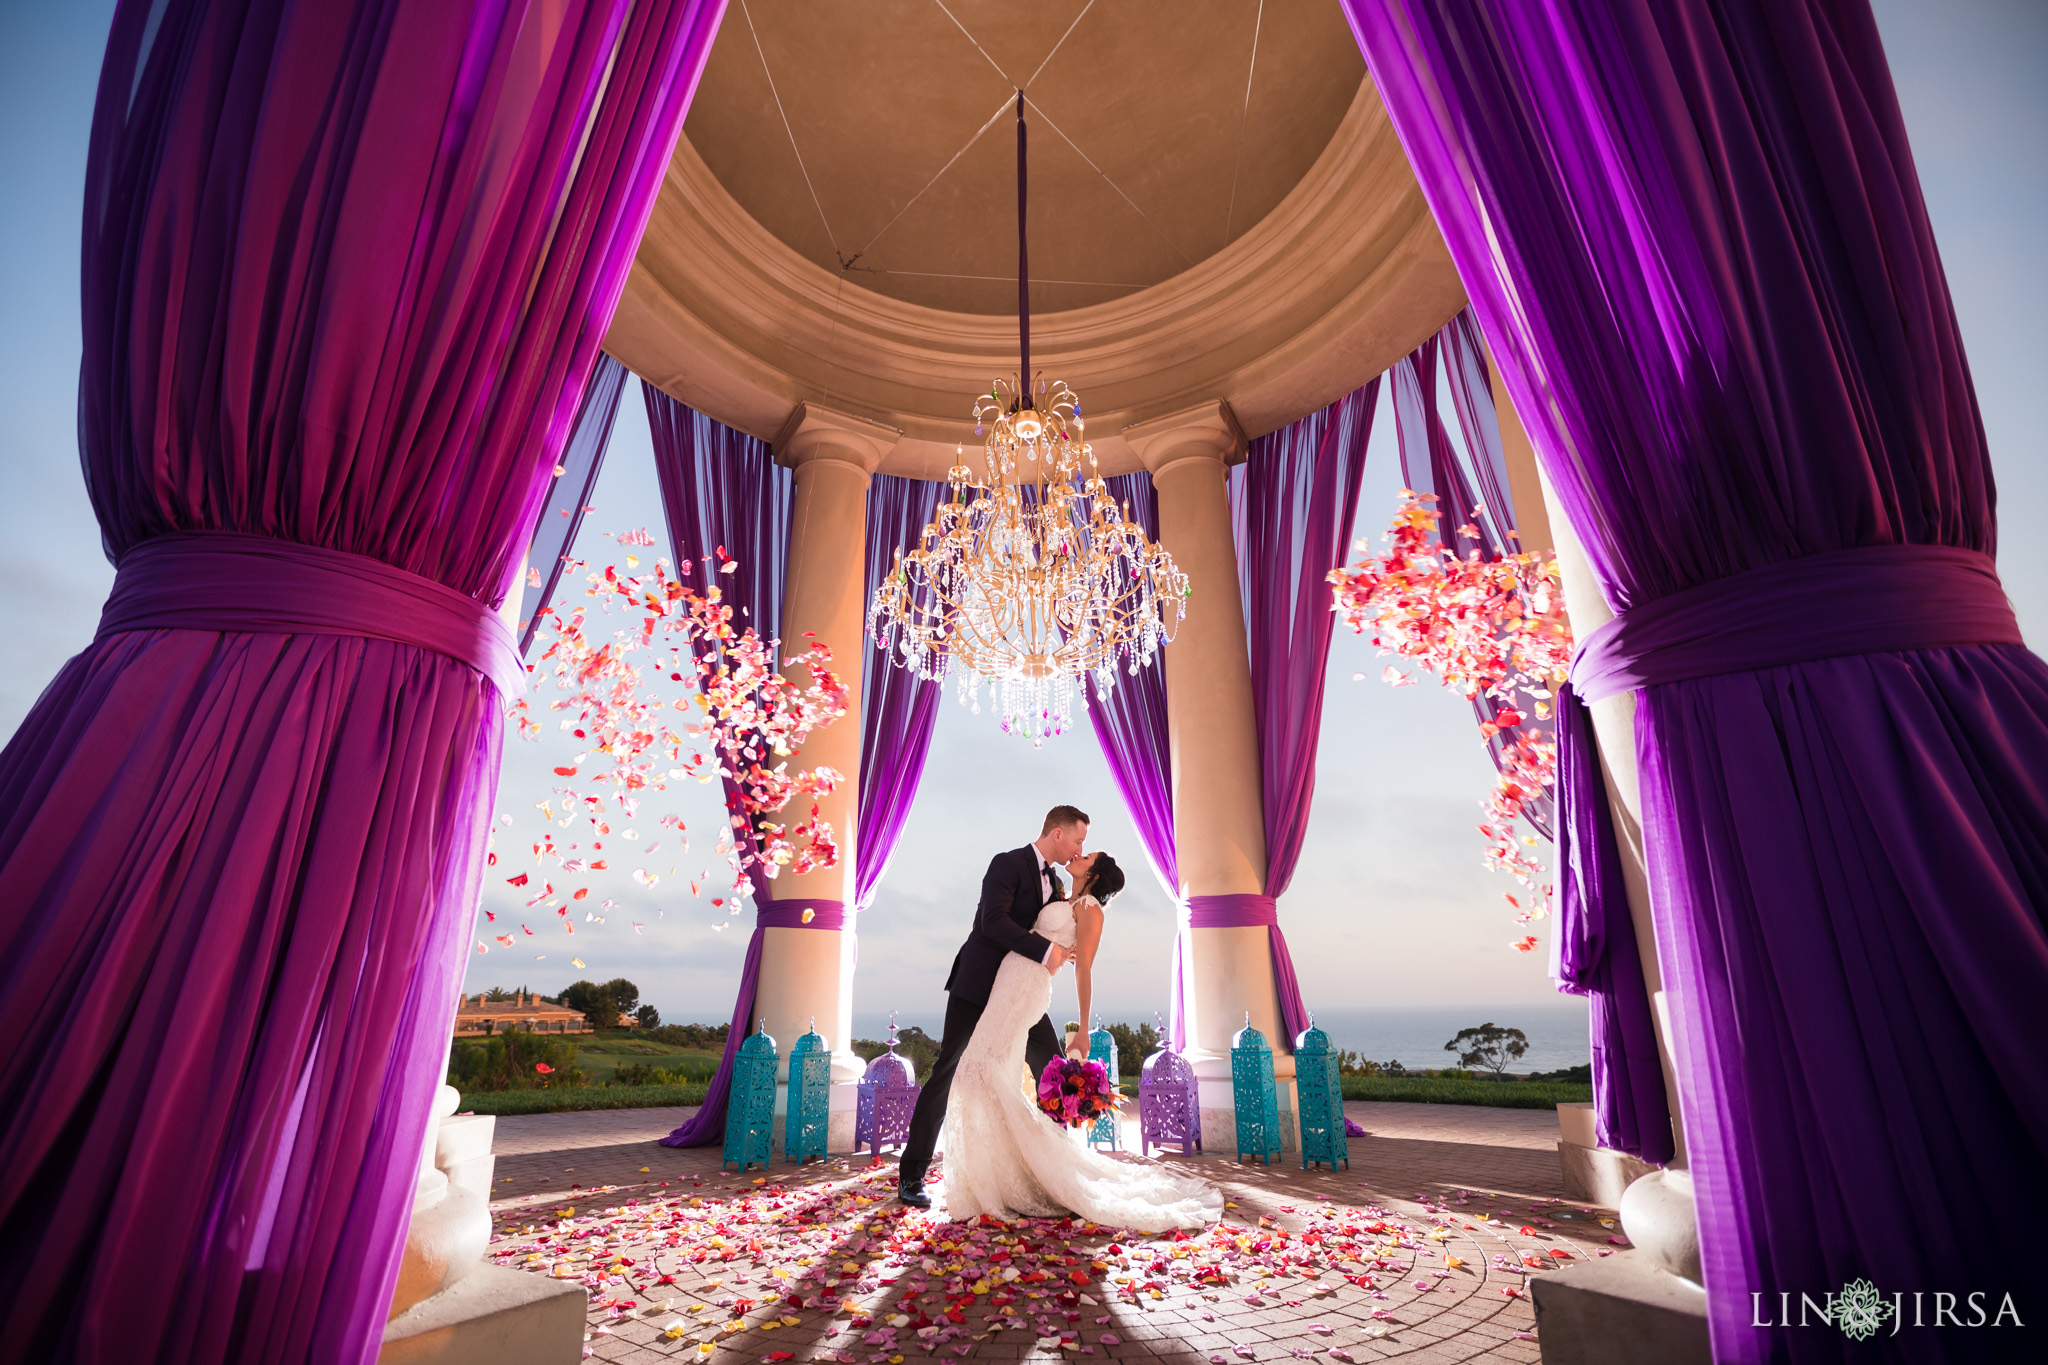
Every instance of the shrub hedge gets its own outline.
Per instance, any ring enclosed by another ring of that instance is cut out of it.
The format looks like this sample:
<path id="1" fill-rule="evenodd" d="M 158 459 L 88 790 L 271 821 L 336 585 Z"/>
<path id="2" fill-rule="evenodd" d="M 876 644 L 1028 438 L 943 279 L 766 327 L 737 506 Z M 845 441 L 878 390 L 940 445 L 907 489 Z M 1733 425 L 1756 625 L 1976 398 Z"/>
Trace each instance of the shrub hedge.
<path id="1" fill-rule="evenodd" d="M 580 1087 L 482 1092 L 463 1092 L 459 1110 L 500 1116 L 572 1111 L 702 1105 L 708 1088 L 706 1084 L 676 1084 L 666 1085 Z"/>
<path id="2" fill-rule="evenodd" d="M 1432 1078 L 1403 1078 L 1348 1075 L 1341 1078 L 1345 1100 L 1434 1103 L 1551 1110 L 1560 1102 L 1589 1102 L 1592 1098 L 1591 1086 L 1564 1082 L 1509 1082 Z"/>

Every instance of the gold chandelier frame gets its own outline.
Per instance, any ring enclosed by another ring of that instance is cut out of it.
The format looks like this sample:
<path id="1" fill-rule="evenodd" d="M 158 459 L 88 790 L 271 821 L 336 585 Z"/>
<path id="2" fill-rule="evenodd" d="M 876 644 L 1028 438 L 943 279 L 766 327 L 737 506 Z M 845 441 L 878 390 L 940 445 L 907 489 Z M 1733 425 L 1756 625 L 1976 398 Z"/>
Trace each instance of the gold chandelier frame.
<path id="1" fill-rule="evenodd" d="M 956 677 L 961 701 L 979 713 L 981 684 L 988 682 L 1005 731 L 1024 734 L 1037 745 L 1069 728 L 1077 682 L 1093 674 L 1099 696 L 1110 692 L 1118 675 L 1152 665 L 1185 616 L 1188 578 L 1112 497 L 1087 441 L 1079 398 L 1065 382 L 1032 374 L 1029 347 L 1028 261 L 1025 244 L 1025 130 L 1021 90 L 1017 106 L 1018 155 L 1020 371 L 995 381 L 975 401 L 976 434 L 984 439 L 980 474 L 968 468 L 964 447 L 948 477 L 951 491 L 909 554 L 900 551 L 870 604 L 869 630 L 880 646 L 926 678 Z"/>

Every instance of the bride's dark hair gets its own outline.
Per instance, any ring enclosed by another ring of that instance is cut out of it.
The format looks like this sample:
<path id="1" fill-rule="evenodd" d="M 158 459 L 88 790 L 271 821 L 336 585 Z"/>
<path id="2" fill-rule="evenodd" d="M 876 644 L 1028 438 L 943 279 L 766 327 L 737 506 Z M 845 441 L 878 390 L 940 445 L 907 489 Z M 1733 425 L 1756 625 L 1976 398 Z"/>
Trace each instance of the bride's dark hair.
<path id="1" fill-rule="evenodd" d="M 1089 869 L 1082 892 L 1093 896 L 1104 906 L 1126 886 L 1126 876 L 1112 857 L 1107 852 L 1099 852 Z"/>

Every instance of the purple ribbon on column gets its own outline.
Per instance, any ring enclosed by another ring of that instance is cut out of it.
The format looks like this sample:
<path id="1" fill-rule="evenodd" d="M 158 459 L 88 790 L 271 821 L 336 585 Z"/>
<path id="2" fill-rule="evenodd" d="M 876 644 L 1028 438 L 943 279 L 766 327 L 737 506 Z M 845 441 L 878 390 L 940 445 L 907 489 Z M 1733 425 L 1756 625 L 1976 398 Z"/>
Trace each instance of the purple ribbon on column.
<path id="1" fill-rule="evenodd" d="M 1204 929 L 1265 926 L 1281 1023 L 1286 1033 L 1285 1046 L 1290 1048 L 1298 1034 L 1309 1027 L 1308 1016 L 1286 942 L 1279 925 L 1276 898 L 1261 894 L 1238 893 L 1187 897 L 1182 920 L 1182 929 Z M 1182 937 L 1175 936 L 1174 1018 L 1181 1019 Z"/>
<path id="2" fill-rule="evenodd" d="M 708 1146 L 723 1137 L 728 1107 L 732 1069 L 740 1045 L 750 1029 L 759 981 L 764 930 L 771 928 L 827 930 L 851 930 L 856 917 L 841 900 L 795 898 L 758 905 L 755 924 L 746 952 L 733 1016 L 722 1058 L 707 1089 L 706 1098 L 696 1113 L 658 1143 L 673 1148 Z"/>

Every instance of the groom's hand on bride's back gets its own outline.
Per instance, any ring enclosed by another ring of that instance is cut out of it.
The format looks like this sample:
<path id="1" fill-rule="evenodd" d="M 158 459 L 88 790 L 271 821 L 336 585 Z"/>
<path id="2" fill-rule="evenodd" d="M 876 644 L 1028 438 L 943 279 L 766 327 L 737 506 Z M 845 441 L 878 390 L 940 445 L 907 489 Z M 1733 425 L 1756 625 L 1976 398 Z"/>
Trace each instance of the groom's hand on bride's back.
<path id="1" fill-rule="evenodd" d="M 1050 945 L 1041 963 L 1049 973 L 1056 974 L 1070 959 L 1070 954 L 1064 946 L 1056 942 Z"/>

